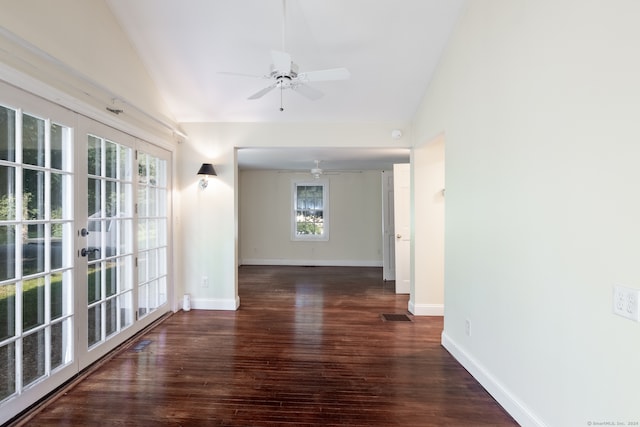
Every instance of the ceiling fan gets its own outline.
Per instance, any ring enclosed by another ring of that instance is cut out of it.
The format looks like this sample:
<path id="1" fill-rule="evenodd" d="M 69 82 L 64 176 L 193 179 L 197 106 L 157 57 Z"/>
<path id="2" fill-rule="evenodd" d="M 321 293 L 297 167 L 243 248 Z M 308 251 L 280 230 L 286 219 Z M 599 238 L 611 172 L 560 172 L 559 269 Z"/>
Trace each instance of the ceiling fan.
<path id="1" fill-rule="evenodd" d="M 322 170 L 319 166 L 320 161 L 319 160 L 315 160 L 315 167 L 310 170 L 311 175 L 316 179 L 319 179 L 320 177 L 323 173 L 323 168 Z"/>
<path id="2" fill-rule="evenodd" d="M 314 160 L 315 166 L 311 168 L 308 172 L 304 172 L 300 171 L 299 173 L 309 173 L 314 179 L 319 179 L 323 176 L 332 175 L 338 175 L 346 173 L 362 173 L 362 170 L 344 170 L 332 169 L 328 170 L 320 167 L 321 160 Z M 291 171 L 281 171 L 286 172 L 291 173 Z"/>
<path id="3" fill-rule="evenodd" d="M 223 72 L 222 74 L 236 75 L 248 77 L 254 77 L 271 80 L 269 85 L 248 97 L 249 100 L 255 100 L 261 98 L 274 89 L 279 88 L 281 102 L 280 111 L 284 111 L 282 99 L 284 89 L 290 89 L 312 100 L 316 100 L 320 98 L 324 95 L 321 91 L 308 85 L 309 82 L 345 80 L 350 78 L 350 72 L 345 68 L 336 68 L 312 71 L 300 72 L 298 65 L 293 62 L 290 54 L 285 51 L 285 30 L 286 8 L 286 0 L 282 0 L 282 51 L 271 51 L 272 62 L 269 74 L 260 76 L 229 72 Z"/>
<path id="4" fill-rule="evenodd" d="M 279 170 L 278 173 L 310 174 L 314 179 L 319 179 L 324 176 L 333 175 L 339 175 L 349 173 L 357 174 L 361 174 L 364 170 L 356 169 L 324 169 L 319 166 L 324 161 L 320 160 L 314 160 L 315 165 L 309 169 L 305 170 L 295 169 L 287 169 Z"/>
<path id="5" fill-rule="evenodd" d="M 330 171 L 328 174 L 327 171 L 320 168 L 320 160 L 314 160 L 315 166 L 310 169 L 306 171 L 302 170 L 281 170 L 277 172 L 282 173 L 286 173 L 307 174 L 311 174 L 312 177 L 319 180 L 321 176 L 326 175 L 335 175 L 340 171 Z"/>

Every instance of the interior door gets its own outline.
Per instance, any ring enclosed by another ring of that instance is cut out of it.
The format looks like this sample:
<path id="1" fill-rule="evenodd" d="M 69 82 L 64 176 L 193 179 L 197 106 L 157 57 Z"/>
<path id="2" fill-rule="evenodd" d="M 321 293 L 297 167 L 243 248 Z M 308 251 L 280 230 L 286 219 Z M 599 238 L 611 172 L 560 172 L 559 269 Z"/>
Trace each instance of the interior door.
<path id="1" fill-rule="evenodd" d="M 396 294 L 405 294 L 410 293 L 410 252 L 411 238 L 410 215 L 410 164 L 394 164 L 394 218 L 395 240 L 395 268 Z"/>

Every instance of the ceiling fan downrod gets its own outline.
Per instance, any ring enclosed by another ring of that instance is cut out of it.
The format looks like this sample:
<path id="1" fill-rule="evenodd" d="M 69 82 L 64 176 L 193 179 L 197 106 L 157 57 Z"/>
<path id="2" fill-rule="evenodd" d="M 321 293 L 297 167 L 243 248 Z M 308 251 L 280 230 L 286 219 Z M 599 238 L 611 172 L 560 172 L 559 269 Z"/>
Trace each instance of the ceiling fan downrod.
<path id="1" fill-rule="evenodd" d="M 282 0 L 282 35 L 281 33 L 282 41 L 282 52 L 286 52 L 285 46 L 286 34 L 286 0 Z"/>

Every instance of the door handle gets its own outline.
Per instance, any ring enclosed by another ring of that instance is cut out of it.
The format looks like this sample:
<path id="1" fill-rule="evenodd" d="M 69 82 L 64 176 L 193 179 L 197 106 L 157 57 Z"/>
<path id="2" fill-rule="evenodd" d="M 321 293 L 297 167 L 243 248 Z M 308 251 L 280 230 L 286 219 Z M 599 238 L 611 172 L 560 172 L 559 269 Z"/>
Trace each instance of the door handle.
<path id="1" fill-rule="evenodd" d="M 87 248 L 82 248 L 80 253 L 82 257 L 86 257 L 90 254 L 94 254 L 100 251 L 100 249 L 95 247 L 91 247 Z"/>

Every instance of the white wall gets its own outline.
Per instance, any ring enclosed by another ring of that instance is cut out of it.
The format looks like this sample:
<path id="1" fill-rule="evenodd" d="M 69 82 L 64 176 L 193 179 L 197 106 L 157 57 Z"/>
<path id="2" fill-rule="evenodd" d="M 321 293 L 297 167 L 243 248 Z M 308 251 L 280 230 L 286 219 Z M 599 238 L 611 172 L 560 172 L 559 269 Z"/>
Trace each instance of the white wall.
<path id="1" fill-rule="evenodd" d="M 239 173 L 239 244 L 241 264 L 301 265 L 382 266 L 382 204 L 381 171 L 366 171 L 325 175 L 323 179 L 328 180 L 329 196 L 328 210 L 329 222 L 329 241 L 291 241 L 292 180 L 314 179 L 308 174 L 247 170 Z"/>
<path id="2" fill-rule="evenodd" d="M 409 306 L 409 311 L 416 315 L 442 316 L 444 311 L 444 219 L 445 197 L 443 191 L 445 187 L 445 143 L 443 134 L 431 140 L 415 145 L 412 155 L 412 204 L 413 208 L 412 219 L 413 235 L 411 257 L 411 288 Z"/>
<path id="3" fill-rule="evenodd" d="M 445 345 L 523 425 L 583 426 L 589 423 L 640 421 L 640 371 L 637 367 L 640 350 L 640 324 L 612 315 L 612 285 L 617 283 L 639 288 L 638 260 L 640 236 L 639 166 L 640 57 L 638 51 L 640 5 L 637 1 L 470 0 L 416 118 L 415 139 L 423 142 L 444 131 L 446 138 L 446 170 Z M 470 335 L 465 334 L 465 320 L 470 321 Z"/>
<path id="4" fill-rule="evenodd" d="M 237 181 L 234 146 L 226 142 L 233 137 L 223 132 L 209 132 L 209 125 L 190 124 L 185 126 L 190 139 L 179 146 L 177 171 L 178 191 L 180 195 L 179 209 L 177 209 L 178 235 L 182 244 L 178 260 L 180 283 L 184 292 L 191 295 L 192 309 L 216 309 L 235 310 L 240 303 L 237 293 L 237 253 L 236 248 L 238 240 L 236 221 L 237 202 L 234 188 Z M 197 171 L 204 162 L 213 163 L 218 176 L 210 178 L 208 186 L 205 190 L 199 189 Z M 203 288 L 202 281 L 206 277 L 209 286 Z"/>
<path id="5" fill-rule="evenodd" d="M 142 63 L 104 1 L 70 0 L 43 1 L 39 0 L 2 1 L 0 17 L 0 25 L 8 34 L 17 36 L 20 41 L 44 51 L 61 66 L 57 68 L 42 69 L 39 63 L 30 66 L 18 58 L 26 58 L 14 45 L 7 52 L 2 54 L 2 59 L 22 67 L 24 71 L 38 74 L 38 78 L 78 97 L 84 102 L 107 101 L 111 104 L 111 99 L 95 100 L 98 94 L 94 88 L 83 88 L 86 92 L 79 90 L 78 81 L 74 77 L 81 75 L 89 79 L 99 87 L 107 88 L 114 95 L 121 99 L 134 101 L 136 105 L 150 114 L 170 118 L 171 114 Z M 115 108 L 122 108 L 123 104 L 117 104 Z"/>

